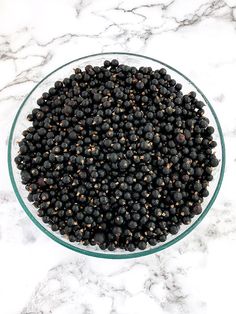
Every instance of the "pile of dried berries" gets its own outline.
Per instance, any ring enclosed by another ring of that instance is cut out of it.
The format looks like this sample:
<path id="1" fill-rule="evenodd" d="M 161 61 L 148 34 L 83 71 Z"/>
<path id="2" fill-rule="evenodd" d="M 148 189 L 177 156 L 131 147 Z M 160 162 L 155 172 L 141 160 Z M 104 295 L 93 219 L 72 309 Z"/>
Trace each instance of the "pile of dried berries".
<path id="1" fill-rule="evenodd" d="M 23 138 L 19 144 L 19 155 L 14 159 L 21 172 L 22 181 L 29 193 L 28 198 L 35 206 L 44 223 L 50 224 L 52 230 L 68 237 L 71 242 L 80 242 L 84 245 L 98 245 L 102 250 L 107 249 L 112 251 L 118 248 L 133 251 L 137 248 L 144 250 L 148 244 L 152 246 L 165 241 L 168 234 L 177 234 L 181 224 L 190 224 L 193 217 L 201 213 L 203 198 L 209 195 L 207 188 L 209 183 L 213 178 L 211 169 L 219 164 L 213 152 L 216 143 L 213 139 L 214 128 L 209 125 L 209 120 L 204 115 L 204 103 L 197 100 L 194 91 L 185 96 L 181 91 L 182 86 L 169 76 L 165 69 L 155 70 L 149 67 L 138 68 L 119 64 L 118 60 L 104 61 L 104 66 L 86 66 L 84 72 L 77 67 L 69 78 L 59 81 L 36 101 L 38 105 L 27 118 L 33 125 L 23 132 Z"/>

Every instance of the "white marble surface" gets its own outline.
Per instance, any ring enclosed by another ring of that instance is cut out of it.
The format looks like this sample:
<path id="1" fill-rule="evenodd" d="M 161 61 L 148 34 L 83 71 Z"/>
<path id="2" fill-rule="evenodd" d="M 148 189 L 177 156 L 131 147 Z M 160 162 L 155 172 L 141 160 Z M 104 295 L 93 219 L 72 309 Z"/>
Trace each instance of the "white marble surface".
<path id="1" fill-rule="evenodd" d="M 236 166 L 236 103 L 235 99 L 236 45 L 236 0 L 164 0 L 160 2 L 153 0 L 117 0 L 113 1 L 97 0 L 50 0 L 44 1 L 22 0 L 0 0 L 0 162 L 1 166 L 0 177 L 0 314 L 139 314 L 143 313 L 174 314 L 209 314 L 236 314 L 235 284 L 236 280 L 236 200 L 235 186 Z M 91 258 L 70 251 L 53 242 L 37 229 L 22 210 L 14 195 L 8 176 L 7 163 L 7 142 L 12 121 L 15 114 L 25 96 L 42 77 L 63 63 L 84 55 L 103 51 L 124 51 L 142 53 L 170 64 L 189 76 L 207 95 L 220 119 L 224 133 L 227 151 L 227 164 L 224 182 L 220 193 L 212 209 L 200 226 L 186 238 L 174 246 L 159 254 L 133 260 L 114 261 Z"/>

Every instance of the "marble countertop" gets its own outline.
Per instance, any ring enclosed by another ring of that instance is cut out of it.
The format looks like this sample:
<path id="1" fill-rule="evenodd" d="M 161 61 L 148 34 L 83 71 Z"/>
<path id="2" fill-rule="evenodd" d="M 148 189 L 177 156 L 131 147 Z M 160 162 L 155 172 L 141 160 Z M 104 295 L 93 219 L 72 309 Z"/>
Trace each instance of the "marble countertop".
<path id="1" fill-rule="evenodd" d="M 0 160 L 1 167 L 0 187 L 0 314 L 139 314 L 143 313 L 174 314 L 236 314 L 235 284 L 236 280 L 236 197 L 234 181 L 236 170 L 236 115 L 235 92 L 236 50 L 236 0 L 164 0 L 160 1 L 150 0 L 109 1 L 101 0 L 49 0 L 44 2 L 28 0 L 17 1 L 11 0 L 1 0 L 0 5 Z M 63 63 L 85 55 L 106 51 L 122 51 L 138 53 L 159 59 L 179 69 L 193 80 L 205 93 L 213 105 L 220 119 L 226 141 L 227 162 L 224 182 L 219 195 L 212 209 L 202 223 L 187 237 L 172 247 L 158 254 L 132 260 L 106 260 L 87 257 L 71 251 L 55 243 L 34 226 L 26 215 L 17 201 L 8 177 L 7 162 L 7 142 L 12 121 L 24 97 L 42 77 Z"/>

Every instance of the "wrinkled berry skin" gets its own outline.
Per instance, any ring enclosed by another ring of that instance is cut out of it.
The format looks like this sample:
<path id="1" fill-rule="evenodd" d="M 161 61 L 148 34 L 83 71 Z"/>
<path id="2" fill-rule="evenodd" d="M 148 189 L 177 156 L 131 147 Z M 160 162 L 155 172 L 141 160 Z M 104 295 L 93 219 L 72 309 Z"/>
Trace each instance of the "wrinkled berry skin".
<path id="1" fill-rule="evenodd" d="M 149 67 L 138 68 L 120 64 L 118 60 L 105 60 L 103 66 L 95 66 L 87 65 L 84 70 L 76 68 L 69 78 L 57 82 L 37 100 L 36 106 L 28 116 L 31 126 L 23 132 L 15 162 L 21 173 L 21 180 L 28 192 L 28 200 L 34 204 L 43 222 L 49 224 L 52 230 L 68 238 L 72 242 L 79 242 L 85 245 L 97 245 L 103 250 L 113 251 L 119 248 L 127 251 L 144 250 L 149 246 L 154 246 L 159 242 L 164 242 L 169 234 L 175 235 L 179 232 L 181 224 L 190 224 L 193 217 L 202 213 L 202 201 L 209 195 L 208 186 L 213 177 L 213 168 L 218 166 L 219 161 L 213 152 L 217 144 L 213 139 L 214 129 L 204 114 L 204 102 L 198 101 L 194 92 L 184 95 L 181 91 L 183 87 L 168 75 L 165 69 L 155 70 Z"/>

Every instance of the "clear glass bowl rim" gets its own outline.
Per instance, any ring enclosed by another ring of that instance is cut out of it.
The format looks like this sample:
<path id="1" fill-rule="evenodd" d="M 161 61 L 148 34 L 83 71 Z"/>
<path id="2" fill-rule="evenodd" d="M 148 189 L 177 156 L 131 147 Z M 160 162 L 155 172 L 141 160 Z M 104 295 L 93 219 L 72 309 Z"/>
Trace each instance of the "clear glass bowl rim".
<path id="1" fill-rule="evenodd" d="M 24 100 L 17 112 L 12 125 L 9 136 L 7 157 L 9 174 L 14 191 L 19 202 L 26 213 L 36 226 L 48 236 L 59 244 L 72 250 L 89 256 L 111 259 L 123 259 L 140 257 L 159 252 L 178 242 L 190 233 L 203 219 L 207 214 L 212 206 L 219 192 L 223 180 L 225 169 L 225 146 L 223 134 L 218 118 L 211 104 L 203 93 L 191 80 L 178 70 L 167 64 L 154 58 L 134 53 L 120 52 L 104 52 L 80 57 L 62 65 L 51 72 L 42 79 L 30 92 Z M 37 88 L 40 84 L 53 74 L 64 67 L 73 63 L 89 58 L 99 56 L 105 56 L 108 55 L 113 55 L 115 56 L 124 55 L 142 58 L 156 62 L 173 71 L 180 75 L 193 86 L 200 93 L 211 112 L 215 120 L 218 130 L 220 138 L 220 143 L 222 151 L 222 155 L 220 175 L 216 188 L 208 204 L 202 213 L 195 222 L 192 223 L 188 228 L 175 238 L 167 242 L 165 242 L 161 245 L 147 250 L 124 254 L 114 253 L 110 253 L 96 252 L 76 247 L 64 241 L 48 231 L 43 225 L 36 220 L 24 202 L 17 187 L 13 173 L 11 154 L 11 149 L 13 136 L 18 117 L 23 107 L 31 95 Z"/>

